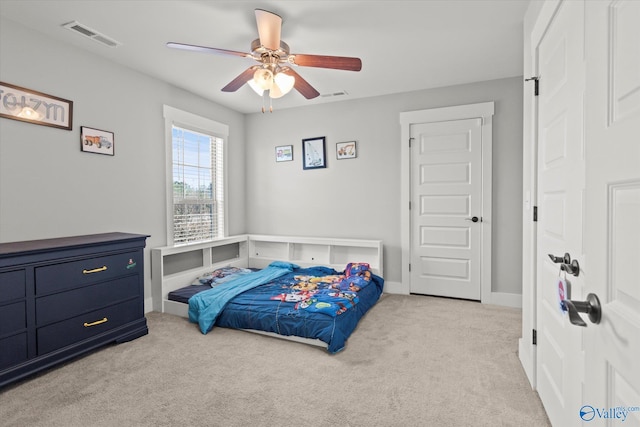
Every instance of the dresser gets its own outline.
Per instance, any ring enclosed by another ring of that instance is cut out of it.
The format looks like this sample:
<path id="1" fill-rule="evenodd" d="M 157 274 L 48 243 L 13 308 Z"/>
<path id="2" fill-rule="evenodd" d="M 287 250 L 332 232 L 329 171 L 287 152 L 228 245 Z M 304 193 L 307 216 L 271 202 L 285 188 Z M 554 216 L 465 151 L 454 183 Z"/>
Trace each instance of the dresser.
<path id="1" fill-rule="evenodd" d="M 144 249 L 147 236 L 127 233 L 106 233 L 99 234 L 0 244 L 0 388 L 29 375 L 110 343 L 119 343 L 135 339 L 148 333 L 144 310 Z"/>

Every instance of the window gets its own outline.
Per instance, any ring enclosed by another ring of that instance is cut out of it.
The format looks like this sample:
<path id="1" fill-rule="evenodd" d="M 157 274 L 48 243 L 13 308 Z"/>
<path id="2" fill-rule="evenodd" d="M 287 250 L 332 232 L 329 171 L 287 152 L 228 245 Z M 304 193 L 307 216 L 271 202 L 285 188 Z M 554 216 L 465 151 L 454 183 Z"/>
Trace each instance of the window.
<path id="1" fill-rule="evenodd" d="M 210 240 L 226 236 L 225 175 L 224 144 L 228 131 L 226 126 L 211 120 L 165 106 L 165 118 L 167 138 L 167 192 L 168 244 L 179 245 Z"/>

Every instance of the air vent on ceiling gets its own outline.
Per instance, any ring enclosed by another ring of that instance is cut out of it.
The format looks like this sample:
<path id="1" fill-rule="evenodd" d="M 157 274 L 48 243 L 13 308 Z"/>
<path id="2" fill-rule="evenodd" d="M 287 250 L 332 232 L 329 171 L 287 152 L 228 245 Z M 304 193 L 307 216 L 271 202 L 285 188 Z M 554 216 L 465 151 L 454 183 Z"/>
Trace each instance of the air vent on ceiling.
<path id="1" fill-rule="evenodd" d="M 123 44 L 115 40 L 88 27 L 87 26 L 76 21 L 73 21 L 62 25 L 63 27 L 89 38 L 93 40 L 109 47 L 116 47 Z"/>
<path id="2" fill-rule="evenodd" d="M 343 90 L 344 91 L 340 91 L 331 93 L 321 94 L 321 97 L 329 97 L 344 96 L 349 94 L 347 92 Z"/>

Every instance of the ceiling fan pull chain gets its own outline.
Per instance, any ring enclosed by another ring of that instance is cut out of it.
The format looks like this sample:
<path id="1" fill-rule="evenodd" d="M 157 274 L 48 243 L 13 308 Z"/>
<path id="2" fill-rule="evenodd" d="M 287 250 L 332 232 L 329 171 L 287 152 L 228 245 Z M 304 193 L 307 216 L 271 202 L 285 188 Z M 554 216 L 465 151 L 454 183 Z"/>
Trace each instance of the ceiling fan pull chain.
<path id="1" fill-rule="evenodd" d="M 270 106 L 269 104 L 269 110 L 271 114 L 273 111 L 272 101 L 271 96 L 269 99 L 270 103 L 269 101 Z"/>

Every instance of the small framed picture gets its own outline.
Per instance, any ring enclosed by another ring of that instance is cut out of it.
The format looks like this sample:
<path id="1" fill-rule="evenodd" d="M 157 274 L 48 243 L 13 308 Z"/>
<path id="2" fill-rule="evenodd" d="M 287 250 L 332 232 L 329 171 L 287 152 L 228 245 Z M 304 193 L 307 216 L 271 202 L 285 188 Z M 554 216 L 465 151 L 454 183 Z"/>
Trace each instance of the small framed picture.
<path id="1" fill-rule="evenodd" d="M 275 147 L 276 161 L 277 162 L 281 162 L 292 161 L 293 159 L 293 146 L 291 145 L 287 145 L 283 146 L 279 146 Z"/>
<path id="2" fill-rule="evenodd" d="M 325 143 L 325 137 L 315 137 L 317 138 L 302 139 L 303 151 L 303 169 L 311 169 L 326 168 Z"/>
<path id="3" fill-rule="evenodd" d="M 114 135 L 112 132 L 81 126 L 81 151 L 114 156 Z"/>
<path id="4" fill-rule="evenodd" d="M 338 160 L 343 159 L 347 159 L 356 158 L 357 154 L 356 141 L 350 141 L 346 142 L 336 143 L 336 156 Z"/>

